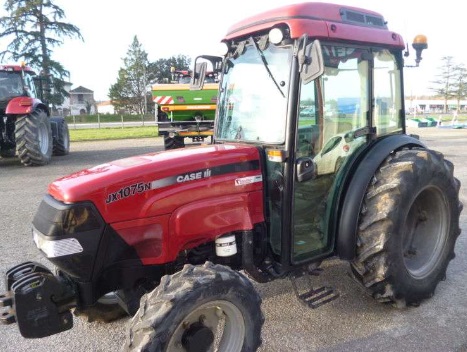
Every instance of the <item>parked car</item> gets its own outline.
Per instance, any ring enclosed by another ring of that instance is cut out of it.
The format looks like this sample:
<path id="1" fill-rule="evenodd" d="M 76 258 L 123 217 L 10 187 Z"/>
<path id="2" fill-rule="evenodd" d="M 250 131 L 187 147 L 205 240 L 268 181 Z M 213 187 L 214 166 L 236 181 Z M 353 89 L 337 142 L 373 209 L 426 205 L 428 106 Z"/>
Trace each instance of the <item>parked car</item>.
<path id="1" fill-rule="evenodd" d="M 315 107 L 313 106 L 309 106 L 302 109 L 299 114 L 301 118 L 304 117 L 314 117 L 315 115 Z"/>
<path id="2" fill-rule="evenodd" d="M 354 138 L 354 131 L 338 134 L 330 138 L 325 144 L 319 153 L 313 159 L 317 167 L 317 174 L 322 175 L 337 172 L 345 159 L 354 150 L 364 142 L 364 137 Z"/>

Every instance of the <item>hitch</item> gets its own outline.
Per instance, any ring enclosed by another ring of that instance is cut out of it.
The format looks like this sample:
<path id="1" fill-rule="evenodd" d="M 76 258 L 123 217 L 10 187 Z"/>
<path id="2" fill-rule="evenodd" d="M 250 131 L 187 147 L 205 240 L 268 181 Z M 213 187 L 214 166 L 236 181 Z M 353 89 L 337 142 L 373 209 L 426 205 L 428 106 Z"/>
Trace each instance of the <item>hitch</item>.
<path id="1" fill-rule="evenodd" d="M 0 322 L 6 324 L 17 323 L 22 336 L 26 338 L 38 338 L 48 336 L 71 329 L 73 325 L 73 318 L 70 309 L 76 305 L 76 295 L 74 290 L 63 278 L 56 276 L 47 268 L 39 263 L 27 262 L 16 266 L 7 271 L 5 279 L 7 289 L 7 293 L 0 295 L 0 307 L 3 307 L 0 317 Z"/>

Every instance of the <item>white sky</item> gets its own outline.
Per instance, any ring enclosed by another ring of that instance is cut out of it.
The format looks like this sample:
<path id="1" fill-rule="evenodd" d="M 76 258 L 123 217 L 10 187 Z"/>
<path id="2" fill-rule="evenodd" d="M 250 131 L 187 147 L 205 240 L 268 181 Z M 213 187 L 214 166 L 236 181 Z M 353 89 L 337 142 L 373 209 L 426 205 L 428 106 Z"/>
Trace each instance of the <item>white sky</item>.
<path id="1" fill-rule="evenodd" d="M 65 39 L 65 44 L 60 48 L 55 48 L 53 56 L 55 60 L 61 62 L 70 73 L 70 80 L 75 88 L 81 85 L 94 91 L 95 100 L 108 100 L 107 94 L 110 86 L 116 82 L 119 68 L 123 66 L 123 60 L 135 34 L 151 61 L 180 54 L 191 56 L 193 62 L 196 55 L 207 54 L 215 54 L 215 48 L 232 24 L 254 14 L 280 6 L 301 2 L 292 0 L 207 0 L 155 1 L 141 0 L 121 1 L 99 0 L 55 0 L 54 3 L 62 8 L 66 15 L 65 22 L 72 23 L 80 29 L 85 41 Z M 467 63 L 467 45 L 464 37 L 466 17 L 460 6 L 460 2 L 452 0 L 445 0 L 441 2 L 432 2 L 417 0 L 385 0 L 381 1 L 367 0 L 349 0 L 335 1 L 331 0 L 327 2 L 338 3 L 365 8 L 381 13 L 388 23 L 389 29 L 399 33 L 409 45 L 416 34 L 425 34 L 428 38 L 428 50 L 424 51 L 420 68 L 406 69 L 406 95 L 418 95 L 432 93 L 428 88 L 439 72 L 442 57 L 451 55 L 456 63 Z M 410 47 L 411 51 L 410 64 L 414 62 L 414 50 Z"/>

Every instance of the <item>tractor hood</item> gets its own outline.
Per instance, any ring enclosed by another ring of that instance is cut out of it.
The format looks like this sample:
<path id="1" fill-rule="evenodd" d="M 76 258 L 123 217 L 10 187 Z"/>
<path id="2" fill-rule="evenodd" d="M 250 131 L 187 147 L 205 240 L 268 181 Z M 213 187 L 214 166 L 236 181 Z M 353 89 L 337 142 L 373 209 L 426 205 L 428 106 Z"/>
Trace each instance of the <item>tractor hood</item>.
<path id="1" fill-rule="evenodd" d="M 258 148 L 250 145 L 237 145 L 219 144 L 152 153 L 118 160 L 80 171 L 58 179 L 49 185 L 49 194 L 58 200 L 67 203 L 90 201 L 96 206 L 104 219 L 108 223 L 147 218 L 171 213 L 179 206 L 193 202 L 212 199 L 217 197 L 258 191 L 262 189 L 262 175 Z"/>

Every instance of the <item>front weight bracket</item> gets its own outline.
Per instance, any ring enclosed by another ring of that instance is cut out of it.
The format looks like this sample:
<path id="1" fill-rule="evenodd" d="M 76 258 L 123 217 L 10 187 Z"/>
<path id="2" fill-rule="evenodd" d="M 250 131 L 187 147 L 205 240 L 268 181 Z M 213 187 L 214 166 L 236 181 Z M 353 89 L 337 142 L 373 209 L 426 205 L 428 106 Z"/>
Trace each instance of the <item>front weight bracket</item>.
<path id="1" fill-rule="evenodd" d="M 13 267 L 8 270 L 5 275 L 5 284 L 9 292 L 14 282 L 18 280 L 22 277 L 28 274 L 35 272 L 41 272 L 50 273 L 51 271 L 46 267 L 40 263 L 28 261 Z"/>
<path id="2" fill-rule="evenodd" d="M 16 322 L 22 336 L 26 338 L 40 338 L 62 332 L 72 328 L 73 324 L 73 319 L 70 308 L 74 306 L 76 297 L 75 292 L 72 287 L 59 277 L 53 275 L 51 271 L 40 264 L 31 262 L 27 262 L 16 266 L 8 271 L 6 275 L 6 282 L 9 290 L 6 294 L 0 295 L 0 307 L 7 308 L 1 312 L 0 318 L 0 322 L 8 324 Z"/>
<path id="3" fill-rule="evenodd" d="M 7 289 L 7 293 L 0 294 L 0 308 L 7 308 L 0 311 L 0 322 L 4 324 L 11 324 L 16 322 L 16 319 L 14 307 L 14 299 L 13 294 L 11 290 L 12 285 L 23 277 L 32 273 L 36 272 L 40 272 L 51 273 L 51 271 L 43 265 L 36 262 L 28 261 L 17 265 L 11 268 L 6 272 L 5 277 L 5 285 Z"/>

